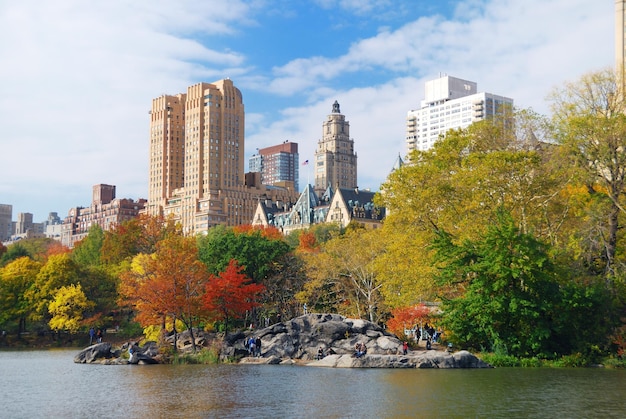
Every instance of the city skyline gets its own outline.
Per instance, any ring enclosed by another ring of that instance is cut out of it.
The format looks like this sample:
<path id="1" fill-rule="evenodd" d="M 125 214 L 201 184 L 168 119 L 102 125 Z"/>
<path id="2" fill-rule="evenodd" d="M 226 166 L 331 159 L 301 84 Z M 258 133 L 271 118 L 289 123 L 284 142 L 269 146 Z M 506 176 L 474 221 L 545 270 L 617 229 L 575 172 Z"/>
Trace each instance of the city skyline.
<path id="1" fill-rule="evenodd" d="M 578 0 L 462 1 L 314 0 L 304 2 L 272 1 L 147 2 L 92 4 L 66 0 L 48 4 L 29 0 L 0 6 L 0 21 L 4 38 L 17 40 L 0 45 L 3 56 L 10 58 L 0 70 L 3 81 L 0 120 L 5 130 L 0 140 L 3 159 L 0 168 L 0 203 L 13 205 L 13 214 L 32 213 L 36 222 L 44 221 L 50 211 L 64 218 L 72 207 L 89 205 L 92 184 L 116 184 L 119 198 L 148 198 L 149 107 L 150 99 L 191 85 L 230 77 L 242 92 L 246 111 L 245 162 L 257 149 L 290 140 L 299 144 L 300 161 L 311 160 L 321 135 L 319 124 L 328 113 L 328 106 L 337 100 L 347 120 L 359 160 L 358 187 L 377 190 L 399 155 L 405 156 L 406 111 L 417 108 L 424 97 L 424 82 L 443 74 L 475 81 L 479 91 L 494 92 L 514 99 L 516 106 L 549 114 L 545 98 L 551 89 L 589 72 L 614 65 L 614 2 Z M 300 189 L 310 180 L 303 169 L 300 174 Z"/>

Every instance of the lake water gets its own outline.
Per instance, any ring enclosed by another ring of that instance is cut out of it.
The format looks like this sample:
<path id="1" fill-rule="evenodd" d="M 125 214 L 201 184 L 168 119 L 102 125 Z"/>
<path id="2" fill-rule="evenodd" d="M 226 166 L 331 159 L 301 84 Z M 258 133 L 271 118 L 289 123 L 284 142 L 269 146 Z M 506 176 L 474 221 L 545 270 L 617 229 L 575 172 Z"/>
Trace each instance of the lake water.
<path id="1" fill-rule="evenodd" d="M 328 418 L 626 418 L 626 371 L 606 369 L 537 369 L 503 368 L 485 370 L 337 369 L 295 366 L 248 365 L 127 365 L 117 366 L 74 364 L 73 357 L 80 351 L 63 349 L 43 351 L 0 351 L 0 418 Z"/>

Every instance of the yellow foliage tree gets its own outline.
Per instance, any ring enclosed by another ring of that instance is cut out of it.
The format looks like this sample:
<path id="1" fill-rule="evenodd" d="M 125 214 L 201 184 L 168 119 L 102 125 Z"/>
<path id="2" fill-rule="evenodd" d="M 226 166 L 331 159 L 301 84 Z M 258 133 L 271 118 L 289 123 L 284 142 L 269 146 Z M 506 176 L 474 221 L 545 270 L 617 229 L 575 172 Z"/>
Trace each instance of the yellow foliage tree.
<path id="1" fill-rule="evenodd" d="M 59 331 L 64 330 L 73 333 L 77 332 L 80 328 L 83 317 L 83 312 L 91 307 L 93 303 L 89 301 L 83 292 L 80 284 L 63 286 L 58 289 L 54 295 L 54 299 L 48 304 L 48 311 L 52 317 L 49 323 L 50 328 L 55 331 Z"/>

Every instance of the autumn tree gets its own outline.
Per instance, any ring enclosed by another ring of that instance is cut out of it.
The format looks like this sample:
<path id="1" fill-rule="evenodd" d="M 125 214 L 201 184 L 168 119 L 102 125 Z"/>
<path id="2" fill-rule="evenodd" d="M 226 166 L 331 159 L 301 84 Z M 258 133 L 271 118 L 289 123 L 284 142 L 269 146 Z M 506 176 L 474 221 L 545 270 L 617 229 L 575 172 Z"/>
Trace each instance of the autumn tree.
<path id="1" fill-rule="evenodd" d="M 151 216 L 142 214 L 137 217 L 117 225 L 105 232 L 105 235 L 101 250 L 103 262 L 110 264 L 118 264 L 124 261 L 129 261 L 136 255 L 141 253 L 150 254 L 156 251 L 156 244 L 170 235 L 182 234 L 181 227 L 170 218 L 165 218 L 161 216 Z"/>
<path id="2" fill-rule="evenodd" d="M 378 280 L 374 262 L 384 251 L 378 230 L 352 230 L 330 240 L 320 246 L 320 251 L 304 256 L 307 263 L 307 274 L 311 279 L 304 287 L 304 291 L 299 294 L 299 298 L 313 308 L 343 312 L 349 315 L 367 319 L 373 322 L 377 322 L 383 312 L 383 300 L 380 293 L 381 284 Z"/>
<path id="3" fill-rule="evenodd" d="M 503 120 L 480 121 L 465 129 L 451 130 L 429 150 L 412 152 L 409 163 L 392 172 L 375 198 L 376 204 L 388 208 L 382 235 L 387 250 L 377 262 L 386 300 L 393 307 L 399 307 L 434 298 L 438 289 L 432 281 L 432 253 L 429 249 L 435 229 L 443 229 L 460 238 L 475 239 L 483 233 L 488 225 L 495 222 L 495 214 L 498 208 L 504 208 L 510 212 L 519 228 L 524 232 L 532 232 L 553 242 L 568 241 L 561 230 L 563 217 L 567 216 L 568 205 L 560 191 L 565 187 L 567 179 L 549 166 L 553 147 L 547 145 L 548 135 L 545 119 L 529 111 L 518 111 Z"/>
<path id="4" fill-rule="evenodd" d="M 601 245 L 597 246 L 598 258 L 604 266 L 604 271 L 608 277 L 615 277 L 618 271 L 623 271 L 624 260 L 617 260 L 620 226 L 620 215 L 624 215 L 624 188 L 626 180 L 626 98 L 621 71 L 606 69 L 597 72 L 586 74 L 579 79 L 554 90 L 551 96 L 555 136 L 569 157 L 569 166 L 576 170 L 582 183 L 587 187 L 589 194 L 598 196 L 596 208 L 603 212 L 603 219 L 594 238 Z"/>
<path id="5" fill-rule="evenodd" d="M 8 322 L 17 322 L 17 329 L 18 339 L 26 330 L 26 323 L 27 319 L 31 313 L 32 308 L 27 297 L 27 292 L 34 284 L 38 273 L 41 268 L 42 264 L 25 256 L 14 260 L 4 267 L 0 269 L 0 324 L 5 324 Z"/>
<path id="6" fill-rule="evenodd" d="M 413 306 L 403 307 L 399 307 L 391 310 L 391 316 L 387 323 L 387 328 L 389 331 L 397 336 L 404 336 L 406 335 L 405 331 L 409 329 L 420 327 L 427 322 L 430 315 L 430 310 L 425 304 L 418 304 Z"/>
<path id="7" fill-rule="evenodd" d="M 71 259 L 68 253 L 50 256 L 47 261 L 38 272 L 33 283 L 25 295 L 33 309 L 32 316 L 33 320 L 41 320 L 48 316 L 48 305 L 59 288 L 73 284 L 77 284 L 79 279 L 79 268 Z"/>
<path id="8" fill-rule="evenodd" d="M 224 322 L 224 329 L 227 333 L 230 320 L 239 319 L 244 317 L 246 312 L 251 310 L 258 305 L 257 301 L 259 296 L 263 291 L 263 285 L 252 283 L 249 277 L 246 276 L 242 267 L 238 265 L 236 260 L 232 259 L 224 271 L 218 275 L 211 275 L 205 287 L 205 292 L 203 298 L 204 308 L 208 311 L 213 319 Z"/>
<path id="9" fill-rule="evenodd" d="M 196 350 L 193 328 L 198 322 L 202 315 L 202 296 L 208 276 L 206 266 L 198 260 L 198 250 L 195 239 L 174 234 L 167 237 L 156 244 L 156 252 L 151 255 L 138 255 L 133 262 L 135 268 L 122 275 L 121 291 L 123 296 L 138 312 L 137 320 L 146 327 L 160 322 L 164 325 L 166 317 L 170 317 L 175 325 L 175 320 L 180 320 L 190 332 L 194 351 Z"/>
<path id="10" fill-rule="evenodd" d="M 8 263 L 21 257 L 28 257 L 32 258 L 32 256 L 29 252 L 26 247 L 22 246 L 19 242 L 8 246 L 6 251 L 2 255 L 0 258 L 0 267 L 7 265 Z"/>
<path id="11" fill-rule="evenodd" d="M 80 283 L 79 285 L 70 284 L 72 285 L 60 287 L 55 293 L 52 300 L 48 306 L 48 310 L 51 317 L 49 324 L 50 328 L 55 331 L 60 331 L 64 330 L 74 334 L 79 330 L 83 316 L 83 312 L 89 308 L 93 303 L 89 301 L 82 291 Z"/>

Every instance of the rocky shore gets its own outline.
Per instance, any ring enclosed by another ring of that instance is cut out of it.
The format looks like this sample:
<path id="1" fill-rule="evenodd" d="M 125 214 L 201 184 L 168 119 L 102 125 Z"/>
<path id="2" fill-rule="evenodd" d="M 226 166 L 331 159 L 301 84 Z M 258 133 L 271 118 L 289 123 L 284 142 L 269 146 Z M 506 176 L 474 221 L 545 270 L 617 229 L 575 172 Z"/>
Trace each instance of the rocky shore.
<path id="1" fill-rule="evenodd" d="M 361 319 L 352 319 L 334 314 L 307 314 L 257 330 L 233 333 L 223 339 L 220 350 L 220 358 L 227 360 L 238 359 L 241 364 L 295 364 L 321 367 L 342 368 L 488 368 L 491 367 L 472 354 L 466 351 L 450 352 L 446 350 L 419 350 L 409 351 L 406 356 L 402 354 L 402 342 L 396 337 L 375 324 Z M 113 349 L 110 344 L 102 343 L 88 347 L 75 357 L 74 362 L 81 363 L 128 364 L 127 353 L 129 344 L 119 349 Z M 132 363 L 137 364 L 160 363 L 157 345 L 153 341 L 141 347 L 135 346 Z M 189 352 L 192 346 L 190 334 L 181 332 L 177 339 L 178 352 Z M 215 341 L 215 337 L 199 330 L 194 332 L 197 347 L 203 347 Z M 246 344 L 250 338 L 259 338 L 261 343 L 260 352 L 255 355 L 251 354 Z M 354 357 L 356 344 L 364 345 L 367 351 L 364 356 Z"/>

